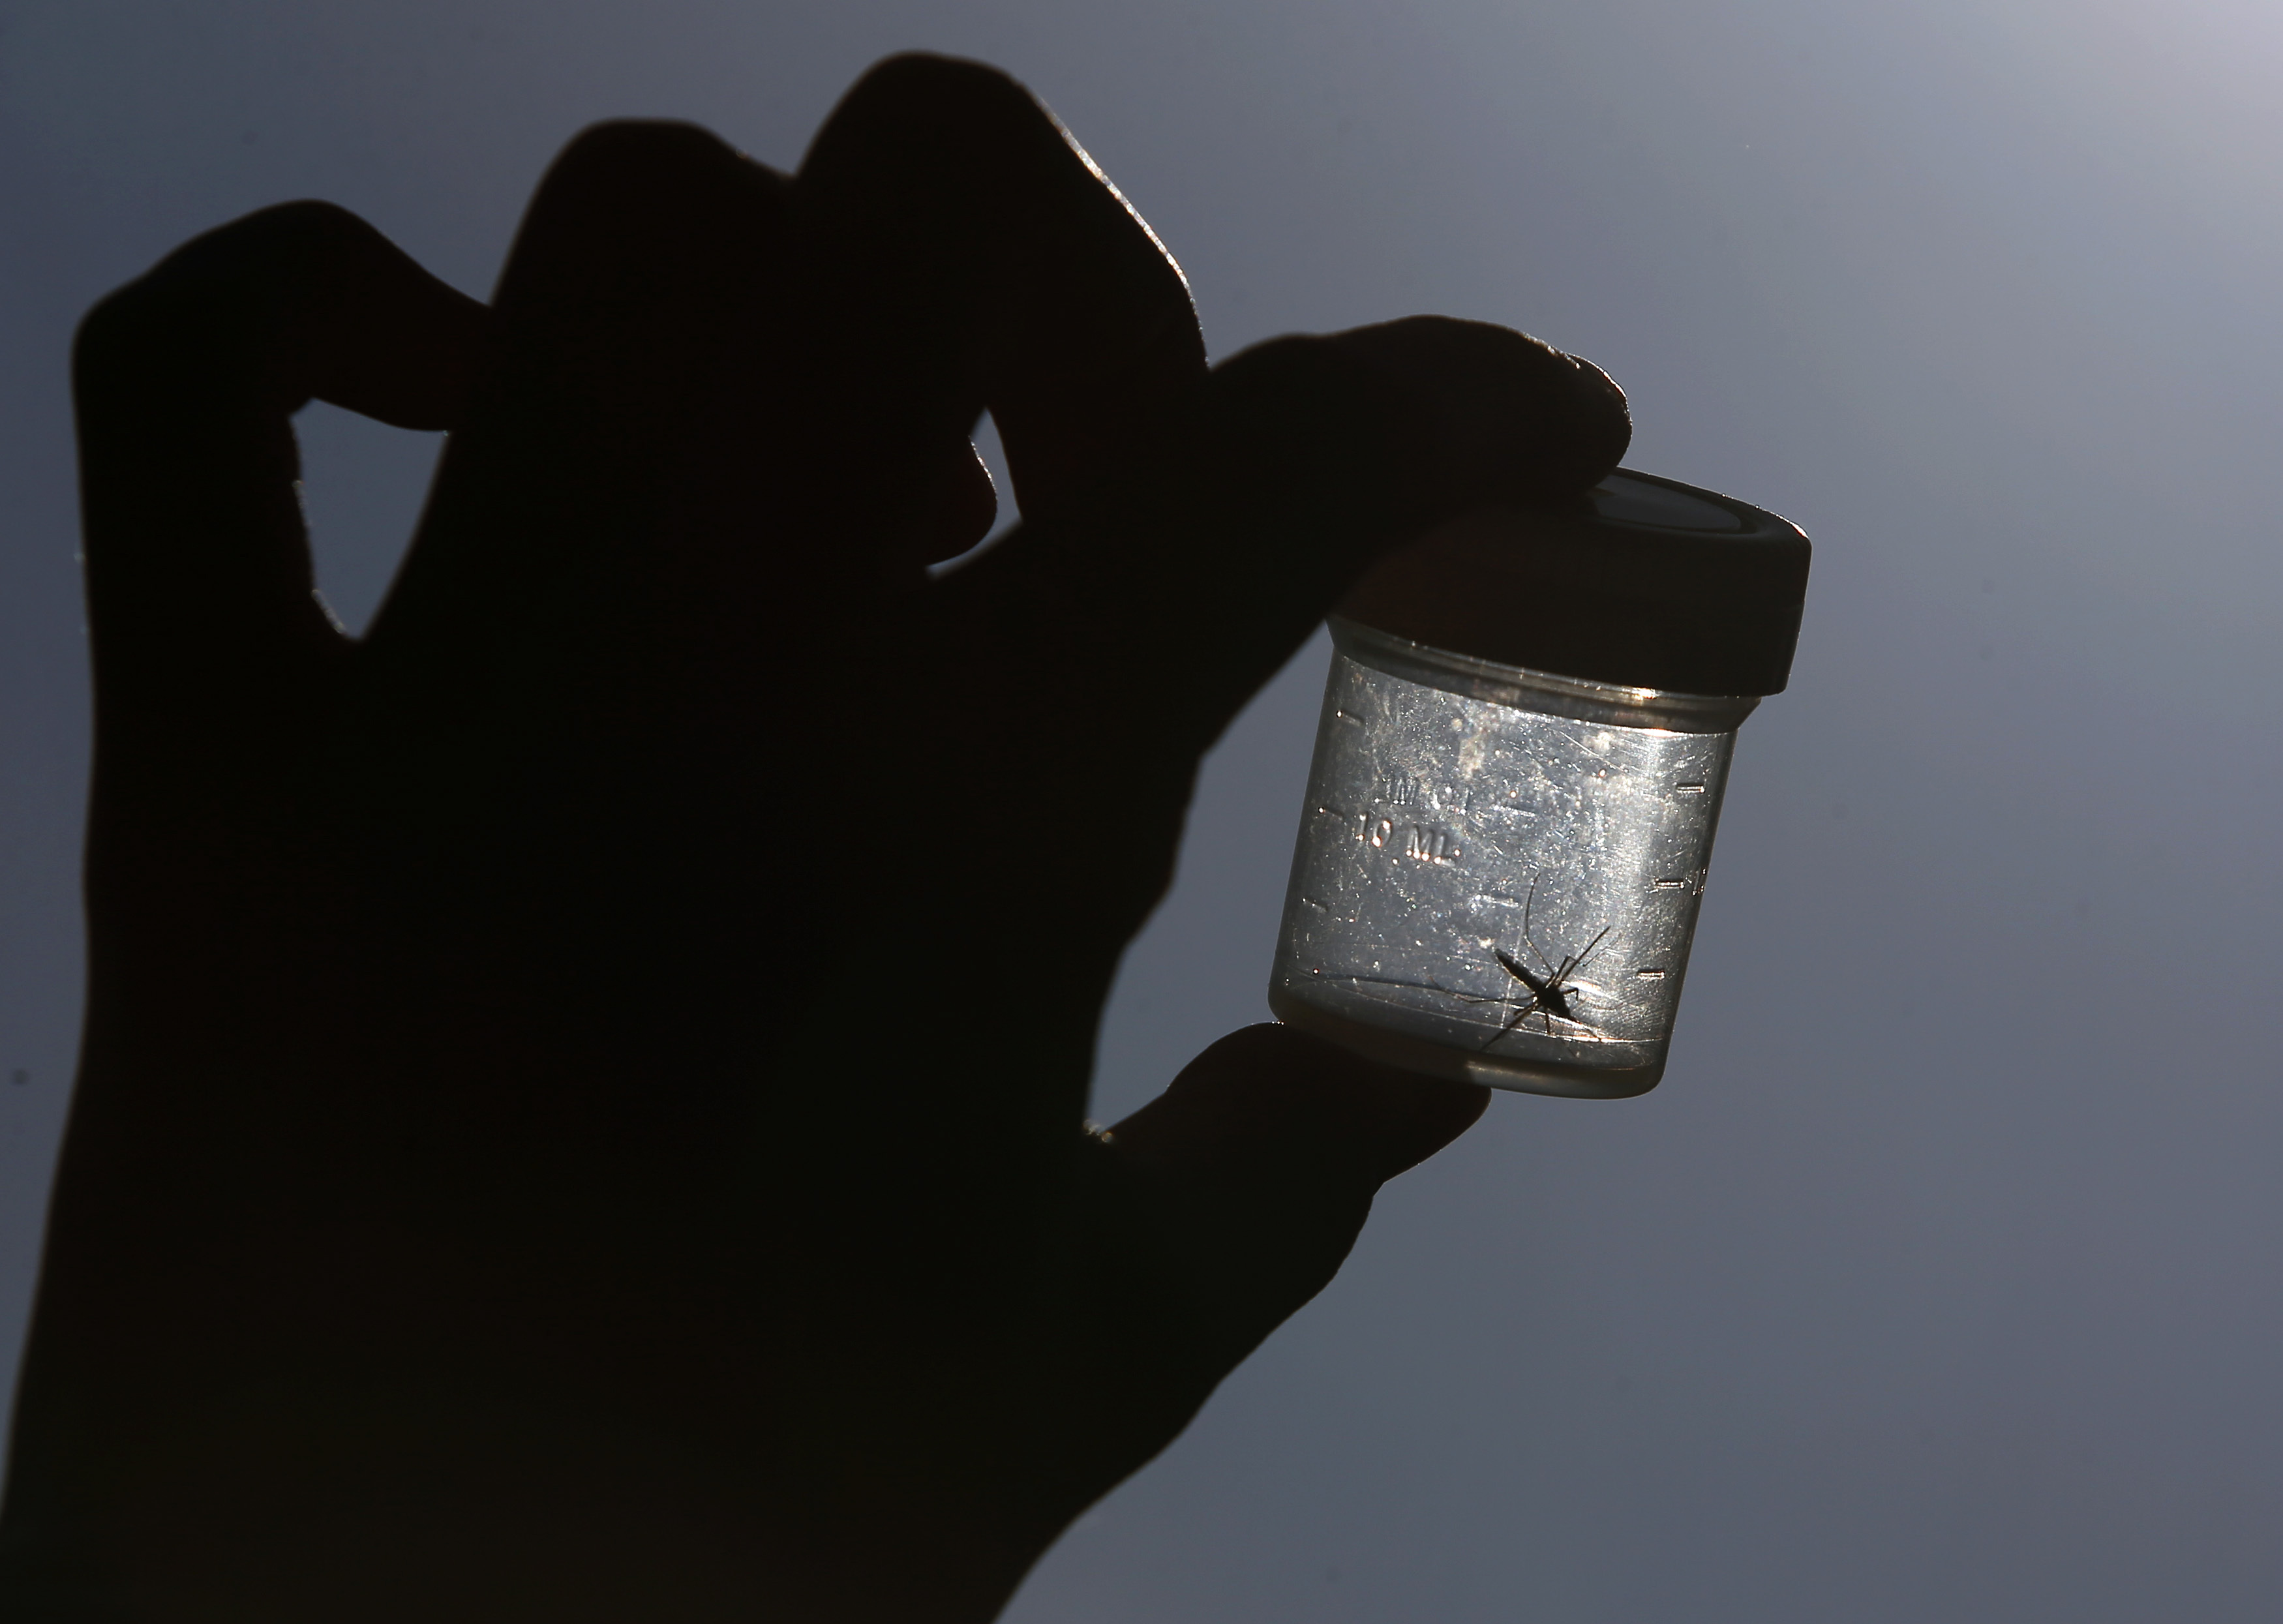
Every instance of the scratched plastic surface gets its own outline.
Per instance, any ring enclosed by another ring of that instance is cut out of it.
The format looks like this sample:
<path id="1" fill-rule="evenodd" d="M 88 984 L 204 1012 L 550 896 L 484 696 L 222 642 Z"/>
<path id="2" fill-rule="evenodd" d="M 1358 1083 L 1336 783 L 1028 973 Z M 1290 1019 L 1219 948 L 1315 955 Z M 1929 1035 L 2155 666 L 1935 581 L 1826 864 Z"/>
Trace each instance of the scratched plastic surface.
<path id="1" fill-rule="evenodd" d="M 1545 678 L 1465 661 L 1438 671 L 1432 652 L 1338 622 L 1334 658 L 1270 994 L 1279 1017 L 1411 1068 L 1531 1092 L 1612 1098 L 1645 1092 L 1661 1075 L 1679 998 L 1735 732 L 1752 700 L 1703 701 Z"/>

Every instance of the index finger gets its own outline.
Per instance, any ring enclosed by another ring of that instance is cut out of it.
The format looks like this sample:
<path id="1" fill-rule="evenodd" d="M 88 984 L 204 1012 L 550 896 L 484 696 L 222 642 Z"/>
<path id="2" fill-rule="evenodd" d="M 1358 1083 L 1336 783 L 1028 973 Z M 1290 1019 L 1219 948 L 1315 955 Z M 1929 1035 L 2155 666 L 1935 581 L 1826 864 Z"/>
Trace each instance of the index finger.
<path id="1" fill-rule="evenodd" d="M 314 675 L 349 646 L 317 602 L 294 486 L 298 466 L 290 416 L 314 396 L 403 427 L 455 428 L 481 361 L 487 311 L 431 276 L 365 221 L 330 204 L 296 203 L 264 210 L 197 238 L 100 303 L 80 327 L 74 356 L 90 630 L 94 646 L 100 769 L 113 773 L 129 753 L 169 752 L 190 763 L 210 759 L 215 742 L 311 698 Z"/>

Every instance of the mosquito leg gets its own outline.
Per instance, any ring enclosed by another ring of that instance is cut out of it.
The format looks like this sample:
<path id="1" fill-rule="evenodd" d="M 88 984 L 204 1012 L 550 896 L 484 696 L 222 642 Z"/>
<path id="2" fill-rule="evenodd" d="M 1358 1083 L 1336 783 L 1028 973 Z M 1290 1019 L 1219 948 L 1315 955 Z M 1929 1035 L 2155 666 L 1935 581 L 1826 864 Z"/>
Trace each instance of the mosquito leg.
<path id="1" fill-rule="evenodd" d="M 1465 1003 L 1507 1005 L 1510 1000 L 1507 997 L 1474 994 L 1430 980 L 1422 981 L 1394 977 L 1349 975 L 1326 975 L 1325 979 L 1357 985 L 1380 985 L 1394 988 L 1432 991 Z"/>
<path id="2" fill-rule="evenodd" d="M 1539 1009 L 1539 995 L 1533 993 L 1532 997 L 1478 1047 L 1477 1053 L 1484 1052 L 1523 1025 L 1531 1014 Z"/>
<path id="3" fill-rule="evenodd" d="M 1534 899 L 1543 870 L 1534 874 L 1529 890 L 1526 894 L 1523 939 L 1527 951 L 1536 955 L 1543 964 L 1550 967 L 1553 962 L 1552 959 L 1539 948 L 1534 938 L 1533 919 Z"/>
<path id="4" fill-rule="evenodd" d="M 1369 984 L 1430 991 L 1480 1002 L 1503 1002 L 1503 999 L 1467 994 L 1456 989 L 1445 987 L 1431 980 L 1419 981 L 1400 978 L 1345 974 L 1327 975 L 1324 979 L 1361 984 Z"/>
<path id="5" fill-rule="evenodd" d="M 1564 959 L 1561 968 L 1553 979 L 1551 985 L 1565 1004 L 1565 1019 L 1567 998 L 1570 993 L 1579 991 L 1576 986 L 1566 984 L 1569 977 L 1579 972 L 1609 933 L 1611 927 L 1605 926 L 1588 944 L 1582 952 Z"/>

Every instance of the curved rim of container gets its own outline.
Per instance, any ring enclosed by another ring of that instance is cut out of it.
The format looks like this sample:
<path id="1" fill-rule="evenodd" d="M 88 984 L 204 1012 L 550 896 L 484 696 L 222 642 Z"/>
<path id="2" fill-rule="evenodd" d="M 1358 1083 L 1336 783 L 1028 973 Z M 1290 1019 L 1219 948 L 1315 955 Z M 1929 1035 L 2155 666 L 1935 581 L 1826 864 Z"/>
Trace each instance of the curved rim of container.
<path id="1" fill-rule="evenodd" d="M 1268 998 L 1271 1012 L 1283 1023 L 1331 1041 L 1367 1059 L 1417 1074 L 1511 1092 L 1581 1100 L 1620 1100 L 1638 1097 L 1656 1088 L 1667 1064 L 1661 1052 L 1652 1063 L 1630 1067 L 1597 1067 L 1549 1061 L 1512 1059 L 1473 1053 L 1382 1028 L 1325 1008 L 1282 985 L 1272 983 Z"/>
<path id="2" fill-rule="evenodd" d="M 1335 613 L 1326 622 L 1338 651 L 1354 661 L 1400 679 L 1487 702 L 1543 711 L 1601 724 L 1687 733 L 1733 732 L 1760 703 L 1760 695 L 1706 695 L 1610 683 L 1506 664 L 1420 643 Z"/>

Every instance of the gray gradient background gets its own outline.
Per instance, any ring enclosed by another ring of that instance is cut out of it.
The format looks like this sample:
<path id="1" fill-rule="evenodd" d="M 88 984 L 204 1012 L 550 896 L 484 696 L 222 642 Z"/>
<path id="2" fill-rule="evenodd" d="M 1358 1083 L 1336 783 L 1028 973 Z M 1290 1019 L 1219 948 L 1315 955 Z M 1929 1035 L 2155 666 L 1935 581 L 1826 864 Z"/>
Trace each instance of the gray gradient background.
<path id="1" fill-rule="evenodd" d="M 1796 517 L 1819 547 L 1794 687 L 1746 726 L 1671 1072 L 1657 1093 L 1617 1105 L 1503 1097 L 1467 1140 L 1390 1188 L 1345 1274 L 1231 1380 L 1169 1455 L 1086 1518 L 1035 1574 L 1011 1616 L 1044 1620 L 2107 1620 L 2271 1619 L 2283 1604 L 2283 1108 L 2271 1059 L 2283 773 L 2276 742 L 2283 507 L 2266 472 L 2279 433 L 2283 19 L 2265 4 L 1925 0 L 1906 7 L 1757 0 L 1138 0 L 951 4 L 426 0 L 354 4 L 0 0 L 0 1346 L 17 1341 L 75 1037 L 79 933 L 74 871 L 88 743 L 64 360 L 77 313 L 188 234 L 271 200 L 323 195 L 360 210 L 456 285 L 481 293 L 549 153 L 598 116 L 683 115 L 786 164 L 848 80 L 881 53 L 922 45 L 1001 61 L 1053 104 L 1184 261 L 1217 355 L 1264 336 L 1436 309 L 1516 323 L 1607 365 L 1637 405 L 1636 466 L 1726 489 Z M 1261 1000 L 1324 657 L 1319 642 L 1260 697 L 1208 766 L 1174 896 L 1130 955 L 1104 1034 L 1096 1114 L 1121 1114 Z M 326 590 L 359 623 L 386 581 L 435 446 L 316 408 L 304 418 L 310 502 Z"/>

